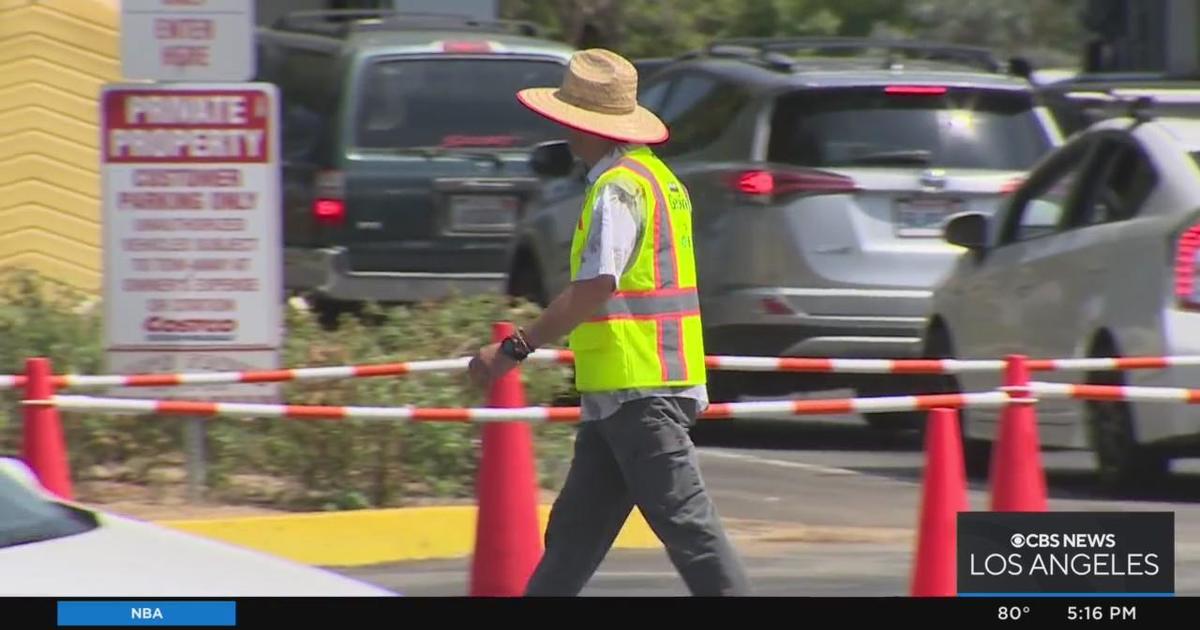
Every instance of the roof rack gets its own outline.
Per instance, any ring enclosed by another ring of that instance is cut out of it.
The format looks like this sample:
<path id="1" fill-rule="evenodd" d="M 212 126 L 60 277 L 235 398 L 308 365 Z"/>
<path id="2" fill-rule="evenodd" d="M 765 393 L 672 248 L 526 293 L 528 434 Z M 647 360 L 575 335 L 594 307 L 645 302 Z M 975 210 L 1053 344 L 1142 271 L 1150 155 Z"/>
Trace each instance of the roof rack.
<path id="1" fill-rule="evenodd" d="M 902 59 L 915 58 L 975 67 L 991 72 L 1001 72 L 1006 68 L 987 48 L 912 40 L 905 40 L 847 37 L 798 37 L 794 38 L 736 38 L 713 41 L 703 51 L 709 55 L 755 57 L 779 69 L 791 69 L 798 60 L 783 53 L 810 49 L 821 55 L 834 56 L 844 52 L 878 50 L 885 52 L 884 67 L 890 67 Z"/>
<path id="2" fill-rule="evenodd" d="M 1200 107 L 1200 91 L 1192 90 L 1150 89 L 1129 88 L 1125 89 L 1113 87 L 1091 88 L 1081 86 L 1055 95 L 1064 102 L 1070 102 L 1084 117 L 1090 123 L 1106 118 L 1115 117 L 1127 117 L 1133 120 L 1132 126 L 1136 126 L 1177 109 L 1193 112 Z"/>
<path id="3" fill-rule="evenodd" d="M 364 9 L 349 9 L 345 10 L 318 10 L 290 12 L 279 17 L 271 27 L 276 30 L 321 35 L 343 39 L 352 33 L 370 31 L 430 30 L 471 30 L 493 33 L 507 33 L 535 37 L 542 35 L 542 31 L 535 23 L 505 20 L 486 20 L 458 14 Z"/>

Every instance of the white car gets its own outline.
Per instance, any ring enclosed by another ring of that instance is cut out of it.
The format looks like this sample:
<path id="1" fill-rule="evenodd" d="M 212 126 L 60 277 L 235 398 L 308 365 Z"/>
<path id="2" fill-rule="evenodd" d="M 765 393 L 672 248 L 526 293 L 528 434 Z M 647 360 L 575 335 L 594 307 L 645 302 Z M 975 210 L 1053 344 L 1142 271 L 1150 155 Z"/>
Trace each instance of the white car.
<path id="1" fill-rule="evenodd" d="M 0 597 L 113 597 L 396 596 L 392 592 L 321 569 L 147 523 L 111 515 L 58 499 L 41 488 L 32 472 L 20 460 L 0 459 Z"/>
<path id="2" fill-rule="evenodd" d="M 996 360 L 1014 352 L 1037 358 L 1200 355 L 1200 258 L 1200 119 L 1154 117 L 1147 109 L 1134 109 L 1129 117 L 1110 118 L 1070 137 L 1063 146 L 1040 161 L 997 216 L 969 212 L 951 218 L 944 230 L 946 240 L 966 248 L 951 275 L 936 290 L 924 340 L 925 356 Z M 1200 408 L 1174 404 L 1040 400 L 1037 407 L 1041 444 L 1050 447 L 1095 450 L 1101 479 L 1113 489 L 1131 489 L 1167 475 L 1171 458 L 1196 454 L 1200 440 Z M 1084 373 L 1052 372 L 1032 374 L 1036 381 L 1200 388 L 1200 368 Z M 990 444 L 998 430 L 999 411 L 969 410 L 962 415 L 968 468 L 977 475 L 987 472 Z M 1000 375 L 983 373 L 941 379 L 938 390 L 982 391 L 999 385 Z"/>

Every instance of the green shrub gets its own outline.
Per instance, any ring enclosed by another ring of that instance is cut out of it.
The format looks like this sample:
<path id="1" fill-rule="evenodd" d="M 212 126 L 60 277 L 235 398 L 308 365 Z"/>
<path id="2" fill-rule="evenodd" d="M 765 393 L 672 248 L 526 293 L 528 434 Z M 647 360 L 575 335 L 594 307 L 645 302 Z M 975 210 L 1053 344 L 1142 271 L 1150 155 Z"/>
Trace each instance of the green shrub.
<path id="1" fill-rule="evenodd" d="M 472 497 L 482 427 L 469 424 L 216 418 L 207 422 L 207 458 L 209 494 L 227 501 L 245 501 L 298 509 L 343 509 L 404 504 L 420 498 Z M 292 307 L 286 310 L 286 334 L 281 364 L 292 367 L 409 361 L 467 356 L 490 339 L 495 321 L 529 322 L 537 313 L 535 306 L 492 295 L 447 300 L 433 304 L 388 308 L 369 307 L 357 316 L 343 315 L 335 331 L 321 327 L 313 313 Z M 49 356 L 56 373 L 103 373 L 102 308 L 98 303 L 87 304 L 80 295 L 27 273 L 0 273 L 0 372 L 21 373 L 26 356 Z M 184 419 L 63 412 L 72 472 L 77 481 L 103 480 L 148 485 L 179 482 L 184 460 Z M 333 381 L 287 383 L 281 387 L 283 400 L 297 404 L 446 407 L 483 406 L 486 395 L 468 384 L 464 372 L 451 372 Z M 539 472 L 544 487 L 557 487 L 570 455 L 572 426 L 534 426 Z M 549 404 L 570 388 L 569 369 L 562 366 L 530 364 L 521 368 L 528 405 Z M 5 416 L 0 416 L 0 453 L 17 454 L 20 441 L 19 392 L 5 395 Z"/>

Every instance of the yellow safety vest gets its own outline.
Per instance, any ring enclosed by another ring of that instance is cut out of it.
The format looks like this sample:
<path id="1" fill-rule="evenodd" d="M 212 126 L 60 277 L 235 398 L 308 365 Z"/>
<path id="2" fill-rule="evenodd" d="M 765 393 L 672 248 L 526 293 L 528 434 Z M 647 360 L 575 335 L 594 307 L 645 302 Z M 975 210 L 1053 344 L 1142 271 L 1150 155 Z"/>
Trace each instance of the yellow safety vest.
<path id="1" fill-rule="evenodd" d="M 623 389 L 694 385 L 706 383 L 705 356 L 694 259 L 690 200 L 686 190 L 672 172 L 645 146 L 627 152 L 617 164 L 603 173 L 589 189 L 573 237 L 571 252 L 571 279 L 577 278 L 583 251 L 586 245 L 596 196 L 607 183 L 620 179 L 627 190 L 640 190 L 646 211 L 639 246 L 617 284 L 617 291 L 594 317 L 575 328 L 568 340 L 575 357 L 576 387 L 581 392 L 609 391 Z"/>

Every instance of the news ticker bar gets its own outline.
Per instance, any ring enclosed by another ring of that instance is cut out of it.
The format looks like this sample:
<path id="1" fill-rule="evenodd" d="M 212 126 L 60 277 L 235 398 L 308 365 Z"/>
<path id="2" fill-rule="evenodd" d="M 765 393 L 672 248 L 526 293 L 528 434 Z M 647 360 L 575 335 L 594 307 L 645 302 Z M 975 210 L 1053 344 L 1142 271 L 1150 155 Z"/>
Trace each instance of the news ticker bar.
<path id="1" fill-rule="evenodd" d="M 630 598 L 615 609 L 602 598 L 525 599 L 521 598 L 406 597 L 388 598 L 237 598 L 217 600 L 152 600 L 10 599 L 5 602 L 5 627 L 61 627 L 172 627 L 277 628 L 296 623 L 344 626 L 348 620 L 381 617 L 386 620 L 423 611 L 439 615 L 439 621 L 484 617 L 493 621 L 507 614 L 514 619 L 527 619 L 530 614 L 545 615 L 585 608 L 589 615 L 627 619 L 633 608 L 649 611 L 660 609 L 666 614 L 690 613 L 707 617 L 723 609 L 744 611 L 748 614 L 768 614 L 767 609 L 780 605 L 780 614 L 802 610 L 808 620 L 834 614 L 839 623 L 876 620 L 894 625 L 911 618 L 914 622 L 931 620 L 971 623 L 973 628 L 984 626 L 1060 627 L 1078 622 L 1116 622 L 1158 627 L 1200 615 L 1200 597 L 1079 594 L 1045 597 L 1040 594 L 939 598 L 881 597 L 806 597 L 803 592 L 784 593 L 772 588 L 767 597 L 727 598 Z"/>

